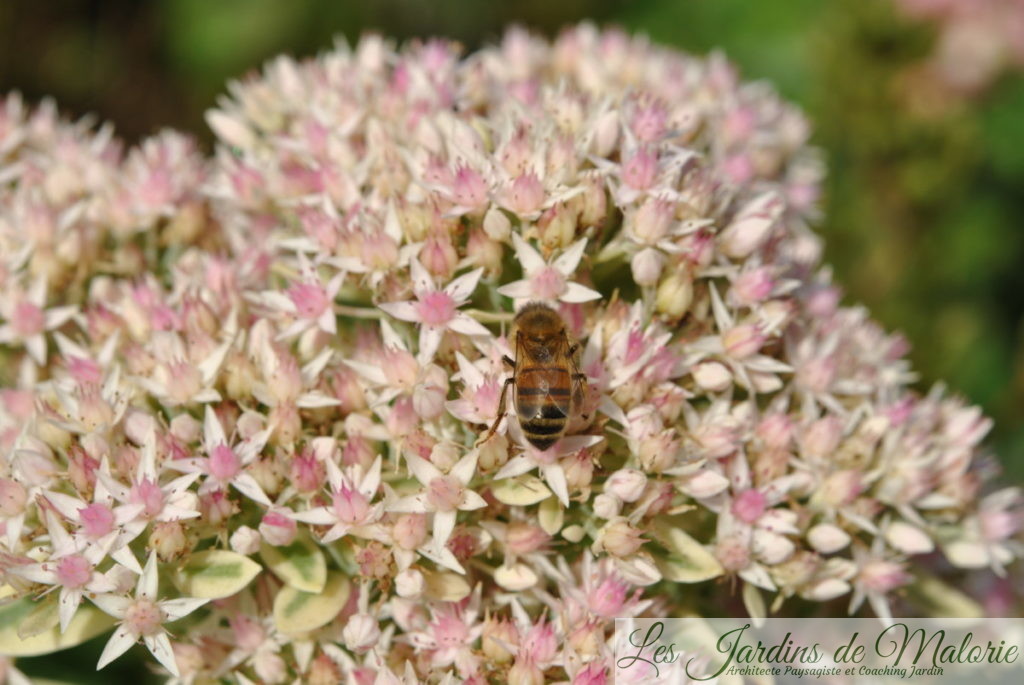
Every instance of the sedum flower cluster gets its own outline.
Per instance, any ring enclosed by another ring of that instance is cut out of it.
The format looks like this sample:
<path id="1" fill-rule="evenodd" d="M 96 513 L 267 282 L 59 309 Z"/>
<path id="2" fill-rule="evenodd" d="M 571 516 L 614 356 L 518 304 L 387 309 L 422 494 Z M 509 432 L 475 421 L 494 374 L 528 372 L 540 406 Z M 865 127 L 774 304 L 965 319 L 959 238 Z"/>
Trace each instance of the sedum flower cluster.
<path id="1" fill-rule="evenodd" d="M 882 330 L 862 309 L 842 306 L 811 227 L 823 172 L 801 114 L 763 84 L 744 84 L 721 56 L 695 59 L 616 32 L 580 25 L 549 43 L 513 29 L 496 46 L 462 57 L 456 44 L 438 40 L 397 48 L 374 36 L 300 63 L 284 57 L 237 84 L 207 117 L 220 142 L 209 160 L 185 137 L 168 131 L 125 151 L 107 129 L 63 122 L 48 103 L 32 111 L 11 95 L 0 110 L 0 569 L 7 604 L 0 608 L 0 652 L 14 656 L 58 650 L 112 629 L 99 668 L 141 641 L 176 682 L 284 683 L 611 682 L 614 617 L 730 613 L 735 596 L 752 615 L 870 610 L 884 619 L 911 593 L 973 612 L 973 604 L 927 573 L 940 565 L 1001 571 L 1019 552 L 1020 494 L 984 488 L 992 469 L 977 453 L 991 422 L 942 390 L 916 395 L 903 340 Z M 530 300 L 556 307 L 579 346 L 587 394 L 565 437 L 543 452 L 525 441 L 512 409 L 491 438 L 482 439 L 499 410 L 513 311 Z"/>
<path id="2" fill-rule="evenodd" d="M 1024 69 L 1024 3 L 1019 0 L 896 0 L 897 9 L 909 17 L 933 25 L 936 32 L 936 43 L 926 62 L 927 73 L 956 93 L 970 95 L 989 88 L 1006 69 Z"/>

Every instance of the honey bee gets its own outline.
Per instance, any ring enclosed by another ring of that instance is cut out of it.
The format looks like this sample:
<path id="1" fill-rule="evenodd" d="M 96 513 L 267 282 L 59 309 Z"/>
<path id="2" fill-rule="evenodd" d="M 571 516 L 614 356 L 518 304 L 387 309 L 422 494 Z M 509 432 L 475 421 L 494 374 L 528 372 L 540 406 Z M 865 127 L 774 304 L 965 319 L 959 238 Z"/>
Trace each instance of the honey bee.
<path id="1" fill-rule="evenodd" d="M 580 410 L 583 404 L 586 376 L 578 370 L 577 355 L 579 344 L 569 340 L 564 320 L 553 308 L 541 302 L 531 302 L 522 308 L 514 317 L 511 337 L 514 346 L 515 360 L 506 356 L 502 359 L 511 367 L 513 375 L 506 380 L 501 393 L 498 414 L 483 441 L 491 437 L 505 414 L 508 387 L 513 385 L 515 410 L 525 438 L 538 450 L 547 450 L 564 435 L 570 421 Z"/>

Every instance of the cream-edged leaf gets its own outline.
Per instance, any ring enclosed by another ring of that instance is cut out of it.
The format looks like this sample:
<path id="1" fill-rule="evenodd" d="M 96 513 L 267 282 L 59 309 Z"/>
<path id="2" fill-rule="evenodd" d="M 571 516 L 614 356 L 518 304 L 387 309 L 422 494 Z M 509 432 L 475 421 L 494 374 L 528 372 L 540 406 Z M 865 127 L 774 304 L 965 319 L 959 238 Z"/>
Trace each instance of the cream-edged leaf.
<path id="1" fill-rule="evenodd" d="M 275 624 L 282 633 L 293 634 L 309 632 L 325 625 L 335 618 L 345 605 L 348 600 L 351 588 L 348 578 L 341 573 L 332 572 L 326 579 L 321 592 L 304 592 L 290 585 L 283 586 L 274 599 L 273 616 Z"/>
<path id="2" fill-rule="evenodd" d="M 724 569 L 715 557 L 699 542 L 680 529 L 666 526 L 659 529 L 659 539 L 668 547 L 670 554 L 668 558 L 658 561 L 658 568 L 666 579 L 676 582 L 693 583 L 709 580 L 722 574 Z"/>
<path id="3" fill-rule="evenodd" d="M 309 593 L 318 593 L 323 590 L 327 579 L 326 560 L 320 548 L 308 538 L 298 537 L 290 545 L 277 547 L 262 543 L 260 551 L 260 555 L 268 568 L 284 582 L 298 590 Z"/>
<path id="4" fill-rule="evenodd" d="M 454 602 L 460 601 L 470 594 L 471 589 L 464 576 L 453 572 L 429 572 L 424 574 L 424 593 L 427 598 L 435 601 Z"/>
<path id="5" fill-rule="evenodd" d="M 564 523 L 564 510 L 558 499 L 554 498 L 548 498 L 541 502 L 538 511 L 538 519 L 541 527 L 548 535 L 555 535 L 560 531 Z"/>
<path id="6" fill-rule="evenodd" d="M 37 635 L 57 626 L 59 622 L 59 593 L 55 591 L 50 593 L 38 602 L 34 602 L 33 608 L 21 621 L 18 626 L 17 633 L 20 638 L 25 639 Z"/>
<path id="7" fill-rule="evenodd" d="M 63 635 L 56 625 L 35 635 L 22 639 L 18 634 L 18 627 L 35 608 L 35 603 L 25 598 L 0 606 L 0 655 L 16 657 L 43 655 L 76 646 L 108 630 L 116 620 L 92 606 L 84 605 L 80 607 Z"/>
<path id="8" fill-rule="evenodd" d="M 250 558 L 232 551 L 224 550 L 206 550 L 191 555 L 186 562 L 174 572 L 174 581 L 184 595 L 197 598 L 216 599 L 228 597 L 237 593 L 252 581 L 261 572 L 261 566 Z"/>
<path id="9" fill-rule="evenodd" d="M 542 501 L 551 496 L 551 491 L 540 479 L 535 476 L 529 474 L 496 481 L 491 489 L 496 499 L 505 504 L 517 506 L 528 506 Z"/>

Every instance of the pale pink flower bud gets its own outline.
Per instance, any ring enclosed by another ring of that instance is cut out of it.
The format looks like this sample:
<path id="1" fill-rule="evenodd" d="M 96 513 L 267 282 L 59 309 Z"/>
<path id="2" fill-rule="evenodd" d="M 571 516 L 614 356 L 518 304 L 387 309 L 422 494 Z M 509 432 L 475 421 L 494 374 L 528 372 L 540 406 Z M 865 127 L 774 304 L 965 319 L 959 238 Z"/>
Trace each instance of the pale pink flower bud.
<path id="1" fill-rule="evenodd" d="M 124 428 L 126 436 L 136 445 L 142 445 L 154 435 L 156 423 L 151 415 L 142 411 L 136 410 L 132 410 L 126 416 L 124 420 Z"/>
<path id="2" fill-rule="evenodd" d="M 425 372 L 422 382 L 415 386 L 412 397 L 414 410 L 424 421 L 432 421 L 444 413 L 449 388 L 447 374 L 439 367 L 435 365 L 430 365 Z"/>
<path id="3" fill-rule="evenodd" d="M 405 396 L 398 398 L 395 402 L 385 421 L 387 429 L 392 436 L 397 437 L 402 437 L 410 434 L 419 422 L 419 418 L 414 409 L 411 397 Z"/>
<path id="4" fill-rule="evenodd" d="M 859 580 L 869 590 L 880 593 L 887 593 L 912 581 L 914 577 L 905 571 L 902 564 L 896 562 L 883 560 L 871 560 L 860 569 Z"/>
<path id="5" fill-rule="evenodd" d="M 149 538 L 149 547 L 156 552 L 159 558 L 164 561 L 169 561 L 182 555 L 189 548 L 189 541 L 184 526 L 176 521 L 155 523 Z"/>
<path id="6" fill-rule="evenodd" d="M 620 469 L 609 476 L 604 486 L 605 492 L 613 495 L 623 502 L 635 502 L 641 497 L 647 484 L 647 476 L 642 472 L 635 469 Z"/>
<path id="7" fill-rule="evenodd" d="M 864 488 L 862 474 L 854 470 L 842 470 L 834 473 L 829 476 L 814 494 L 814 500 L 832 508 L 840 507 L 851 503 L 860 495 Z"/>
<path id="8" fill-rule="evenodd" d="M 567 247 L 572 241 L 576 233 L 576 215 L 570 211 L 565 203 L 559 203 L 544 212 L 536 224 L 542 244 L 551 249 Z"/>
<path id="9" fill-rule="evenodd" d="M 513 657 L 513 650 L 517 649 L 519 642 L 519 634 L 512 622 L 506 618 L 493 616 L 488 616 L 484 621 L 482 633 L 481 650 L 485 657 L 491 662 L 497 664 L 505 664 L 511 661 Z"/>
<path id="10" fill-rule="evenodd" d="M 543 672 L 530 658 L 521 657 L 517 657 L 513 665 L 509 670 L 506 677 L 508 685 L 542 685 L 545 681 Z"/>
<path id="11" fill-rule="evenodd" d="M 255 554 L 259 550 L 261 538 L 259 532 L 250 527 L 243 525 L 234 531 L 230 537 L 229 542 L 231 549 L 240 554 L 247 555 Z"/>
<path id="12" fill-rule="evenodd" d="M 666 236 L 674 219 L 675 208 L 673 203 L 669 200 L 650 197 L 634 212 L 628 218 L 628 229 L 633 238 L 644 245 L 653 246 Z"/>
<path id="13" fill-rule="evenodd" d="M 276 546 L 286 546 L 293 542 L 297 533 L 297 526 L 294 520 L 278 512 L 268 511 L 263 517 L 258 530 L 269 545 Z"/>
<path id="14" fill-rule="evenodd" d="M 350 650 L 357 653 L 364 653 L 373 647 L 380 638 L 380 631 L 377 619 L 367 614 L 356 614 L 348 618 L 342 633 L 342 638 L 346 647 Z"/>
<path id="15" fill-rule="evenodd" d="M 794 429 L 792 421 L 786 414 L 777 413 L 765 416 L 759 424 L 756 430 L 756 435 L 764 442 L 765 446 L 771 449 L 780 450 L 788 449 L 791 443 Z"/>
<path id="16" fill-rule="evenodd" d="M 762 301 L 770 296 L 774 288 L 774 281 L 769 267 L 762 267 L 742 273 L 733 283 L 732 293 L 739 304 L 750 306 Z"/>
<path id="17" fill-rule="evenodd" d="M 508 439 L 503 435 L 496 435 L 479 447 L 478 470 L 482 473 L 487 473 L 495 471 L 505 464 L 508 460 Z"/>
<path id="18" fill-rule="evenodd" d="M 422 595 L 425 585 L 425 579 L 423 575 L 419 570 L 413 569 L 407 569 L 398 574 L 395 578 L 395 588 L 398 595 L 403 598 L 410 599 L 417 599 Z"/>
<path id="19" fill-rule="evenodd" d="M 552 625 L 542 618 L 537 624 L 530 628 L 524 637 L 520 645 L 519 655 L 527 657 L 535 663 L 540 664 L 550 664 L 558 652 L 558 642 Z"/>
<path id="20" fill-rule="evenodd" d="M 703 455 L 707 458 L 722 458 L 731 454 L 736 450 L 739 438 L 734 427 L 725 424 L 700 425 L 692 434 L 692 437 L 702 449 Z"/>
<path id="21" fill-rule="evenodd" d="M 817 551 L 823 554 L 830 554 L 838 551 L 846 547 L 849 543 L 851 539 L 849 535 L 835 524 L 824 523 L 813 526 L 808 532 L 807 537 L 808 543 Z"/>
<path id="22" fill-rule="evenodd" d="M 654 248 L 645 248 L 634 255 L 631 261 L 631 269 L 634 280 L 639 286 L 654 286 L 658 281 L 666 260 L 662 252 Z"/>
<path id="23" fill-rule="evenodd" d="M 589 175 L 584 183 L 585 190 L 580 197 L 582 201 L 579 222 L 581 226 L 596 226 L 606 218 L 608 200 L 603 179 L 596 175 Z"/>
<path id="24" fill-rule="evenodd" d="M 0 478 L 0 515 L 8 517 L 14 516 L 23 512 L 27 501 L 27 490 L 18 482 L 8 478 Z"/>
<path id="25" fill-rule="evenodd" d="M 818 459 L 827 459 L 835 455 L 836 450 L 841 442 L 843 428 L 842 422 L 838 417 L 830 415 L 812 422 L 803 432 L 799 441 L 802 455 L 809 458 Z"/>
<path id="26" fill-rule="evenodd" d="M 642 532 L 632 526 L 624 519 L 618 519 L 608 523 L 599 534 L 598 541 L 605 551 L 619 557 L 629 557 L 638 551 L 645 541 L 642 537 Z"/>
<path id="27" fill-rule="evenodd" d="M 430 273 L 443 280 L 447 280 L 454 271 L 458 261 L 458 255 L 448 235 L 439 231 L 434 231 L 427 238 L 419 253 L 419 260 Z"/>
<path id="28" fill-rule="evenodd" d="M 600 518 L 607 519 L 612 519 L 616 517 L 620 514 L 622 506 L 622 501 L 615 495 L 608 493 L 603 493 L 596 496 L 594 500 L 593 507 L 594 515 Z"/>
<path id="29" fill-rule="evenodd" d="M 664 277 L 658 287 L 655 300 L 657 311 L 675 319 L 681 318 L 689 309 L 693 299 L 693 284 L 691 276 L 685 272 L 677 270 Z"/>
<path id="30" fill-rule="evenodd" d="M 572 685 L 607 685 L 608 681 L 608 676 L 607 669 L 600 661 L 592 661 L 584 668 L 576 673 L 572 681 Z M 593 656 L 597 655 L 597 644 L 592 651 L 583 651 L 577 648 L 576 652 Z M 594 639 L 599 642 L 598 628 L 591 629 L 595 636 Z"/>
<path id="31" fill-rule="evenodd" d="M 766 193 L 754 199 L 742 208 L 732 223 L 723 230 L 720 239 L 721 250 L 728 256 L 739 259 L 747 257 L 762 246 L 767 240 L 784 208 L 781 197 L 773 193 Z"/>
<path id="32" fill-rule="evenodd" d="M 837 363 L 832 356 L 815 358 L 804 363 L 797 369 L 796 380 L 799 385 L 814 393 L 826 393 L 834 381 L 837 370 Z"/>
<path id="33" fill-rule="evenodd" d="M 231 629 L 234 642 L 239 648 L 248 651 L 256 651 L 266 638 L 266 632 L 260 624 L 252 617 L 242 614 L 236 614 L 229 617 L 228 622 Z"/>
<path id="34" fill-rule="evenodd" d="M 459 165 L 456 170 L 452 181 L 451 194 L 453 200 L 456 204 L 472 211 L 480 209 L 486 206 L 488 199 L 488 188 L 482 175 L 477 171 L 465 165 Z"/>
<path id="35" fill-rule="evenodd" d="M 489 275 L 497 276 L 501 273 L 504 250 L 501 243 L 489 237 L 484 230 L 474 229 L 469 232 L 466 248 L 467 259 L 471 264 L 484 268 Z"/>
<path id="36" fill-rule="evenodd" d="M 190 443 L 198 440 L 200 436 L 202 425 L 195 418 L 188 414 L 182 413 L 174 417 L 171 421 L 169 426 L 171 435 L 186 443 Z"/>
<path id="37" fill-rule="evenodd" d="M 623 164 L 621 170 L 621 177 L 624 184 L 636 190 L 646 190 L 652 187 L 657 179 L 658 169 L 658 159 L 656 150 L 646 147 L 640 147 Z"/>
<path id="38" fill-rule="evenodd" d="M 748 546 L 741 540 L 735 537 L 724 537 L 718 541 L 714 550 L 715 556 L 721 564 L 727 571 L 732 572 L 740 571 L 748 566 L 750 562 L 750 551 Z"/>
<path id="39" fill-rule="evenodd" d="M 757 353 L 764 343 L 765 337 L 756 325 L 750 324 L 740 324 L 722 334 L 722 342 L 725 349 L 725 353 L 734 359 L 743 359 Z"/>
<path id="40" fill-rule="evenodd" d="M 715 361 L 707 361 L 699 364 L 692 369 L 692 373 L 694 380 L 702 389 L 713 392 L 722 392 L 731 387 L 733 380 L 732 374 L 725 365 Z"/>
<path id="41" fill-rule="evenodd" d="M 400 514 L 396 519 L 392 529 L 392 537 L 396 545 L 402 549 L 411 550 L 416 549 L 424 543 L 428 536 L 426 515 L 417 513 Z"/>
<path id="42" fill-rule="evenodd" d="M 287 681 L 289 669 L 283 658 L 276 653 L 268 650 L 258 650 L 255 654 L 252 661 L 254 670 L 260 681 L 270 685 L 278 685 Z"/>
<path id="43" fill-rule="evenodd" d="M 200 497 L 200 511 L 202 515 L 210 525 L 218 526 L 233 515 L 237 510 L 236 505 L 228 498 L 223 490 L 217 490 L 205 494 Z"/>
<path id="44" fill-rule="evenodd" d="M 748 489 L 737 495 L 733 500 L 731 508 L 732 513 L 740 520 L 748 524 L 752 524 L 756 522 L 766 510 L 767 506 L 767 499 L 763 493 L 756 489 Z"/>
<path id="45" fill-rule="evenodd" d="M 490 239 L 499 242 L 503 242 L 508 241 L 511 233 L 511 222 L 505 213 L 496 207 L 492 207 L 485 215 L 483 222 L 483 230 Z"/>
<path id="46" fill-rule="evenodd" d="M 530 215 L 540 210 L 544 201 L 544 188 L 537 176 L 531 172 L 525 172 L 515 177 L 506 188 L 503 194 L 504 207 L 521 216 Z"/>
<path id="47" fill-rule="evenodd" d="M 369 513 L 369 503 L 366 497 L 358 490 L 344 484 L 334 493 L 332 506 L 335 513 L 340 521 L 350 524 L 362 524 Z"/>
<path id="48" fill-rule="evenodd" d="M 680 448 L 680 439 L 678 433 L 673 430 L 665 430 L 640 442 L 639 449 L 636 453 L 641 465 L 645 471 L 657 473 L 669 468 L 674 464 Z"/>
<path id="49" fill-rule="evenodd" d="M 300 492 L 305 493 L 315 492 L 323 485 L 326 473 L 324 464 L 317 459 L 311 448 L 307 447 L 300 453 L 293 457 L 290 468 L 290 476 L 292 482 Z"/>
<path id="50" fill-rule="evenodd" d="M 542 548 L 550 540 L 550 536 L 538 526 L 520 522 L 513 522 L 508 524 L 506 531 L 505 546 L 508 553 L 517 555 L 530 553 Z"/>
<path id="51" fill-rule="evenodd" d="M 619 115 L 618 111 L 611 109 L 600 116 L 594 125 L 593 138 L 593 149 L 595 154 L 600 157 L 607 157 L 613 152 L 618 141 L 619 133 Z"/>

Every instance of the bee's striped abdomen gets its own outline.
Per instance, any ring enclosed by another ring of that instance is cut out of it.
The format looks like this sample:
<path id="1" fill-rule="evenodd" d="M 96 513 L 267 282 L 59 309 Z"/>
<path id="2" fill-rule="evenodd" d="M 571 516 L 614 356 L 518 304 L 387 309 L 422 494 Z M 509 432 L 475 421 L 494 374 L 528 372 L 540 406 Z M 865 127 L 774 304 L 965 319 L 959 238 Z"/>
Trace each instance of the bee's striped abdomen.
<path id="1" fill-rule="evenodd" d="M 572 406 L 571 378 L 567 369 L 561 366 L 540 366 L 522 369 L 518 375 L 516 387 L 516 409 L 523 432 L 527 440 L 539 450 L 547 449 L 561 438 L 567 426 Z"/>

